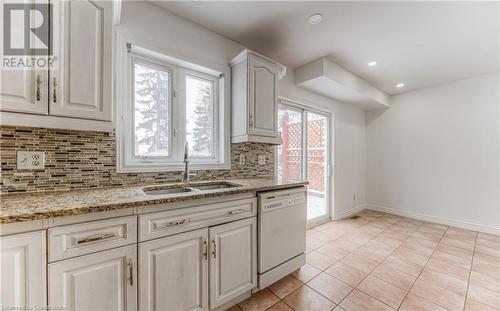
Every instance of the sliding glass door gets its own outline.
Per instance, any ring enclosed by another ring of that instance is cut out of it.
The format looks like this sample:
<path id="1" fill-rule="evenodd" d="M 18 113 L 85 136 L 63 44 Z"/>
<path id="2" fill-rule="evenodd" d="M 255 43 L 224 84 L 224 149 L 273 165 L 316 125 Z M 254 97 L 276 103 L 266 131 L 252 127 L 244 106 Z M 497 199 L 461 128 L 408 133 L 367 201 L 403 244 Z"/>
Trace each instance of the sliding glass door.
<path id="1" fill-rule="evenodd" d="M 278 127 L 284 141 L 277 149 L 277 178 L 283 182 L 305 179 L 309 181 L 307 192 L 307 219 L 309 225 L 330 219 L 330 149 L 329 144 L 330 122 L 331 118 L 329 114 L 288 102 L 282 100 L 278 112 Z"/>

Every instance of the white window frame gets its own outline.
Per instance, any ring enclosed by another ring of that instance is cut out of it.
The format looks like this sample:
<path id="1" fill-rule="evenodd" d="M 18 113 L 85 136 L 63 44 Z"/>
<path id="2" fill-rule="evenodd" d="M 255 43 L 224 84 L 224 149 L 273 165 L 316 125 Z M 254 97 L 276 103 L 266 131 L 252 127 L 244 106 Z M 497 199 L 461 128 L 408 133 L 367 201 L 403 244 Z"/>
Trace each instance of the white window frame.
<path id="1" fill-rule="evenodd" d="M 230 169 L 230 148 L 229 131 L 230 127 L 229 92 L 230 70 L 228 66 L 222 70 L 215 70 L 170 57 L 165 53 L 150 48 L 141 43 L 136 44 L 118 35 L 115 47 L 115 93 L 117 150 L 117 172 L 146 172 L 179 171 L 184 169 L 183 158 L 187 122 L 179 122 L 186 119 L 185 88 L 186 84 L 184 79 L 189 75 L 212 82 L 214 89 L 214 109 L 213 124 L 214 128 L 213 147 L 213 158 L 190 157 L 190 168 L 195 170 L 218 169 Z M 134 91 L 134 67 L 136 62 L 164 70 L 168 70 L 171 74 L 170 124 L 169 157 L 135 157 L 134 111 L 135 107 Z"/>

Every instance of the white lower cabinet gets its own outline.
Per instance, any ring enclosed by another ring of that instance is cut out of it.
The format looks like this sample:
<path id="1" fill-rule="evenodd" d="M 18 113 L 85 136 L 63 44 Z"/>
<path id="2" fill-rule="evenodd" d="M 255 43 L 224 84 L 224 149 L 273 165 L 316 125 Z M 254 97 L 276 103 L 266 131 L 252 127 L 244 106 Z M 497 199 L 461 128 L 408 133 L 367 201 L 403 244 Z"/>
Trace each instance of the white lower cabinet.
<path id="1" fill-rule="evenodd" d="M 91 310 L 96 311 L 101 310 L 105 311 L 136 310 L 137 272 L 137 245 L 131 245 L 110 250 L 48 264 L 49 284 L 49 306 L 62 307 L 66 310 L 83 311 Z"/>
<path id="2" fill-rule="evenodd" d="M 209 228 L 209 235 L 211 243 L 210 272 L 210 304 L 211 310 L 226 303 L 257 286 L 257 249 L 256 218 L 249 218 L 239 221 L 225 224 Z"/>
<path id="3" fill-rule="evenodd" d="M 206 228 L 146 242 L 139 243 L 139 310 L 170 310 L 174 311 L 193 310 L 208 310 L 208 251 L 207 247 L 208 239 L 208 231 Z"/>
<path id="4" fill-rule="evenodd" d="M 254 217 L 221 225 L 188 232 L 145 242 L 139 243 L 139 310 L 183 311 L 190 310 L 207 310 L 216 308 L 228 302 L 255 287 L 257 279 L 256 232 L 256 218 Z"/>
<path id="5" fill-rule="evenodd" d="M 46 304 L 46 242 L 45 244 L 46 236 L 45 231 L 39 231 L 30 233 L 1 237 L 0 240 L 0 286 L 0 307 L 7 309 L 34 309 L 38 307 L 42 309 Z"/>
<path id="6" fill-rule="evenodd" d="M 233 300 L 257 286 L 257 224 L 255 200 L 247 198 L 220 204 L 219 209 L 199 214 L 198 206 L 182 209 L 183 215 L 162 212 L 144 216 L 146 221 L 139 223 L 139 227 L 165 223 L 176 230 L 176 234 L 154 239 L 146 239 L 152 235 L 143 235 L 146 240 L 137 244 L 137 216 L 131 216 L 58 226 L 40 231 L 0 237 L 0 286 L 0 306 L 16 308 L 50 308 L 71 311 L 205 311 L 224 308 Z M 197 221 L 177 221 L 189 217 Z M 150 232 L 143 227 L 140 232 Z"/>

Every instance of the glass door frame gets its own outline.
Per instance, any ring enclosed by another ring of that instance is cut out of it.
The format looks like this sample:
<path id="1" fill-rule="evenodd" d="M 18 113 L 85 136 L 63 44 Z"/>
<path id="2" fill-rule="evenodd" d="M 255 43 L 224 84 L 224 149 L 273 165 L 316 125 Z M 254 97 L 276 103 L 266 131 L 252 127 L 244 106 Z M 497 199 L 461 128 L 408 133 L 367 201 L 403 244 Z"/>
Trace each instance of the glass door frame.
<path id="1" fill-rule="evenodd" d="M 331 220 L 334 211 L 333 200 L 333 175 L 332 154 L 334 150 L 332 147 L 332 135 L 333 113 L 329 112 L 296 102 L 296 101 L 284 98 L 279 98 L 279 106 L 285 106 L 296 111 L 301 112 L 302 116 L 302 141 L 301 145 L 302 151 L 301 156 L 302 160 L 301 167 L 301 173 L 302 179 L 307 179 L 307 124 L 307 112 L 313 113 L 322 116 L 326 117 L 325 138 L 326 163 L 325 168 L 325 180 L 326 184 L 324 185 L 326 198 L 327 210 L 327 214 L 311 219 L 307 219 L 307 228 L 312 227 Z M 278 162 L 275 158 L 275 173 L 277 178 L 278 172 Z M 277 157 L 277 152 L 275 152 L 275 156 Z"/>

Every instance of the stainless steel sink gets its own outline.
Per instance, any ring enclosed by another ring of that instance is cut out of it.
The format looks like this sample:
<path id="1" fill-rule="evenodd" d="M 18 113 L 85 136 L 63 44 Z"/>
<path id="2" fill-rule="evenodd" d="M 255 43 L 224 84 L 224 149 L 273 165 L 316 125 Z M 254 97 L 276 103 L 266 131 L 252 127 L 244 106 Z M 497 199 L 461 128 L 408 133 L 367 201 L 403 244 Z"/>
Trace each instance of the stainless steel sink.
<path id="1" fill-rule="evenodd" d="M 143 192 L 148 195 L 163 195 L 170 194 L 183 193 L 195 191 L 196 190 L 191 188 L 185 187 L 151 187 L 149 188 L 145 188 L 144 187 Z"/>
<path id="2" fill-rule="evenodd" d="M 212 183 L 204 185 L 192 185 L 192 187 L 198 190 L 202 191 L 209 190 L 213 190 L 229 188 L 238 187 L 242 185 L 228 182 L 218 182 L 216 183 Z"/>
<path id="3" fill-rule="evenodd" d="M 229 188 L 238 187 L 242 185 L 228 182 L 213 182 L 213 183 L 181 185 L 177 186 L 155 186 L 147 187 L 143 188 L 143 192 L 148 195 L 162 195 L 183 193 L 190 192 L 195 192 L 213 190 Z"/>

